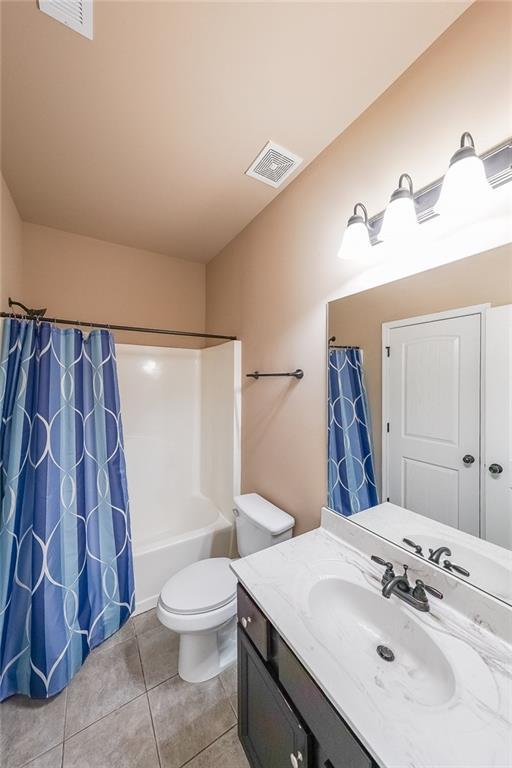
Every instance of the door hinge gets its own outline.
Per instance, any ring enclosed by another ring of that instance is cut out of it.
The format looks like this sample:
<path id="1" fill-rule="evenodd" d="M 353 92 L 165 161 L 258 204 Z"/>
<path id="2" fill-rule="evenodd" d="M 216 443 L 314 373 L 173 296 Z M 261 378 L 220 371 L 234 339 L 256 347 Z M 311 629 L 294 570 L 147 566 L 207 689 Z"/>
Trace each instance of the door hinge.
<path id="1" fill-rule="evenodd" d="M 386 351 L 386 355 L 389 359 L 390 355 L 390 346 L 387 346 L 385 347 Z"/>

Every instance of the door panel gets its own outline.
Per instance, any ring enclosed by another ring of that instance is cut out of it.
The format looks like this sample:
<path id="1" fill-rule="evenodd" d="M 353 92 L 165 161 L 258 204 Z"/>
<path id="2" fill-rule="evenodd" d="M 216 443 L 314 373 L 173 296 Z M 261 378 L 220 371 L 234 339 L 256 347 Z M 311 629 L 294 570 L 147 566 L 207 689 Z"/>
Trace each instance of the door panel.
<path id="1" fill-rule="evenodd" d="M 387 380 L 389 433 L 387 437 L 388 463 L 388 495 L 391 502 L 478 536 L 480 532 L 479 514 L 480 502 L 480 371 L 481 316 L 476 314 L 397 327 L 389 330 L 390 355 L 387 370 Z M 474 458 L 472 464 L 462 461 L 465 454 Z"/>
<path id="2" fill-rule="evenodd" d="M 458 527 L 458 518 L 456 513 L 459 507 L 459 478 L 457 470 L 404 457 L 404 462 L 402 475 L 404 485 L 402 495 L 404 502 L 403 506 L 417 513 L 451 526 Z"/>
<path id="3" fill-rule="evenodd" d="M 460 363 L 459 356 L 459 340 L 457 336 L 446 336 L 403 341 L 403 381 L 404 411 L 403 418 L 404 436 L 414 438 L 456 445 L 459 432 L 458 414 L 459 383 L 458 379 Z M 435 375 L 424 375 L 431 370 Z"/>

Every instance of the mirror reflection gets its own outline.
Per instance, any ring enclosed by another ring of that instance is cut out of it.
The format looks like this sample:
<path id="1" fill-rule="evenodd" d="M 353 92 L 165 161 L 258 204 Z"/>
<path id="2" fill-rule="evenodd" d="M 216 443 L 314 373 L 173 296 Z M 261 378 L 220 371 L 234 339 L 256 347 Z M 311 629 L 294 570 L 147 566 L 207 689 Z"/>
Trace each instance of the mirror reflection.
<path id="1" fill-rule="evenodd" d="M 506 246 L 330 302 L 328 309 L 328 507 L 460 577 L 512 603 L 512 245 Z"/>

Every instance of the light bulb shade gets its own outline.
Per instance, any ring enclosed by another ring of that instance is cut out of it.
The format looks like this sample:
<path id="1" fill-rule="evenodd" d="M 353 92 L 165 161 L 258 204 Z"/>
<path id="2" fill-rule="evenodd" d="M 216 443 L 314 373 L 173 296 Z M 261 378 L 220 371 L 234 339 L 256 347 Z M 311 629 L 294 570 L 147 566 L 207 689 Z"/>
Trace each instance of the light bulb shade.
<path id="1" fill-rule="evenodd" d="M 394 243 L 403 242 L 413 237 L 417 234 L 419 227 L 413 197 L 410 195 L 392 196 L 392 197 L 385 211 L 383 222 L 379 235 L 379 240 L 388 243 Z"/>
<path id="2" fill-rule="evenodd" d="M 354 214 L 349 218 L 347 226 L 343 235 L 342 242 L 338 254 L 338 258 L 345 260 L 356 260 L 370 256 L 371 251 L 371 245 L 368 228 L 368 216 L 365 206 L 358 202 L 354 208 Z M 363 211 L 363 216 L 357 213 L 358 207 Z"/>
<path id="3" fill-rule="evenodd" d="M 470 219 L 485 215 L 492 202 L 492 189 L 487 180 L 484 165 L 481 159 L 474 152 L 458 158 L 456 153 L 444 178 L 439 199 L 435 207 L 435 212 L 442 216 L 450 217 L 459 220 Z"/>

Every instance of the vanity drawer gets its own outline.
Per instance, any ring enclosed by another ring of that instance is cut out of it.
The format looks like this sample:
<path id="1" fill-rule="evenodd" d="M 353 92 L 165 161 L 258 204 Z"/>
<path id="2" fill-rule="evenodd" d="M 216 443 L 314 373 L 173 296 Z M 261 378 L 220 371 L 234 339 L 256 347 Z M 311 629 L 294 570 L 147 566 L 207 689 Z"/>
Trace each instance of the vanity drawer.
<path id="1" fill-rule="evenodd" d="M 374 763 L 322 692 L 281 638 L 280 637 L 278 656 L 279 682 L 288 694 L 321 748 L 322 762 L 317 765 L 322 768 L 373 768 Z"/>
<path id="2" fill-rule="evenodd" d="M 267 619 L 242 586 L 238 583 L 237 592 L 237 606 L 238 622 L 250 639 L 264 660 L 268 661 L 270 657 L 269 641 L 270 637 L 270 625 Z"/>

